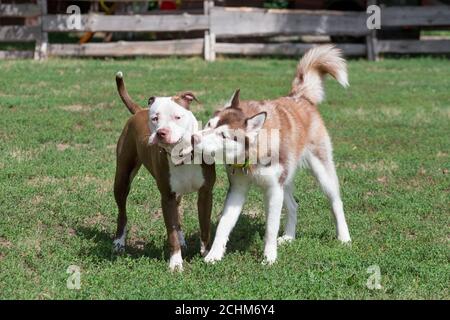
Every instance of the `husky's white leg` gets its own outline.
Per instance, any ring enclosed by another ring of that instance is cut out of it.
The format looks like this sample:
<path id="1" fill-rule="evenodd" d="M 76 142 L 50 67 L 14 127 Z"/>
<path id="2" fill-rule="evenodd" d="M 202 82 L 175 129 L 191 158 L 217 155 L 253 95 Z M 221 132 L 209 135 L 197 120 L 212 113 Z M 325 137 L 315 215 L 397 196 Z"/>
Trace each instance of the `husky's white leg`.
<path id="1" fill-rule="evenodd" d="M 320 159 L 310 152 L 307 157 L 307 161 L 313 173 L 325 194 L 326 194 L 331 204 L 333 214 L 336 226 L 337 237 L 342 243 L 350 242 L 351 240 L 343 209 L 343 205 L 340 194 L 339 187 L 338 176 L 337 178 L 335 167 L 332 158 L 330 147 L 326 152 L 325 160 Z"/>
<path id="2" fill-rule="evenodd" d="M 234 181 L 230 181 L 231 184 L 227 196 L 224 207 L 223 212 L 218 225 L 213 243 L 209 252 L 205 257 L 205 261 L 211 263 L 221 260 L 225 252 L 229 236 L 236 223 L 244 205 L 249 187 L 249 181 L 245 176 L 240 178 L 235 178 Z"/>
<path id="3" fill-rule="evenodd" d="M 293 188 L 292 184 L 290 184 L 285 186 L 284 191 L 284 197 L 283 204 L 286 209 L 287 213 L 287 218 L 284 233 L 284 235 L 278 239 L 278 243 L 280 244 L 285 242 L 289 242 L 295 239 L 297 219 L 297 213 L 298 205 L 293 196 Z"/>
<path id="4" fill-rule="evenodd" d="M 275 262 L 277 258 L 277 240 L 279 229 L 280 224 L 281 212 L 283 204 L 283 197 L 284 191 L 282 186 L 277 182 L 266 190 L 266 213 L 267 217 L 266 226 L 265 242 L 264 257 L 266 263 L 271 264 Z"/>

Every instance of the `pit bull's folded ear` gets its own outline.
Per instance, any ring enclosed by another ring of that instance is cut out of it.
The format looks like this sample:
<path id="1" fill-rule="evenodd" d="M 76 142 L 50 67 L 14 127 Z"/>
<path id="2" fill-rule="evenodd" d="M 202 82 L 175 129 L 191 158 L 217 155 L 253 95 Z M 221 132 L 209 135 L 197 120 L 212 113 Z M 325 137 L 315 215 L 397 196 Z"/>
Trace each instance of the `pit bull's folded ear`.
<path id="1" fill-rule="evenodd" d="M 199 102 L 198 100 L 192 92 L 188 91 L 186 92 L 184 92 L 174 97 L 174 101 L 181 105 L 187 109 L 189 109 L 190 105 L 192 101 L 196 101 L 198 104 Z"/>
<path id="2" fill-rule="evenodd" d="M 185 92 L 181 94 L 181 98 L 184 100 L 188 101 L 190 103 L 193 101 L 199 102 L 195 95 L 192 92 L 188 91 L 189 92 Z"/>

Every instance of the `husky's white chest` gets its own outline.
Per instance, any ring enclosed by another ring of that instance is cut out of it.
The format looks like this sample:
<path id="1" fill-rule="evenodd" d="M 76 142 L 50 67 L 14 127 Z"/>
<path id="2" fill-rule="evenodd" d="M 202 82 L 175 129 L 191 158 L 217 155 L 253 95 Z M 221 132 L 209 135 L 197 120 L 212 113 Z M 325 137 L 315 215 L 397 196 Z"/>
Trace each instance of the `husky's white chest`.
<path id="1" fill-rule="evenodd" d="M 202 167 L 199 165 L 191 164 L 187 164 L 176 166 L 171 163 L 169 164 L 170 172 L 170 185 L 172 191 L 178 194 L 184 194 L 198 191 L 204 183 L 205 181 L 202 170 Z"/>

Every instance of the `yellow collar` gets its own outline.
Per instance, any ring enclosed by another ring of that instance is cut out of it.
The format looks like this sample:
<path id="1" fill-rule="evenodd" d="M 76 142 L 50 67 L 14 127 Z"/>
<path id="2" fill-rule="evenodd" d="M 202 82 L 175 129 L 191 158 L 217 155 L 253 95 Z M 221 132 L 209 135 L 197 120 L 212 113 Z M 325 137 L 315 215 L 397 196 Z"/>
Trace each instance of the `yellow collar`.
<path id="1" fill-rule="evenodd" d="M 248 169 L 250 167 L 250 163 L 249 159 L 246 159 L 244 163 L 245 164 L 234 164 L 230 165 L 234 168 L 239 169 Z"/>

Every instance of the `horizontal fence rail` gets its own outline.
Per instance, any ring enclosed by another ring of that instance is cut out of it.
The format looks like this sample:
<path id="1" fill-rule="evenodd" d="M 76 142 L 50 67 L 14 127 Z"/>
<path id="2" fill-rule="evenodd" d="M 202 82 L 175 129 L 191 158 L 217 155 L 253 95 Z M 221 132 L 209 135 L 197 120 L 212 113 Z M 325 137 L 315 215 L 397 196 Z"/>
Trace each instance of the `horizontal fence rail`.
<path id="1" fill-rule="evenodd" d="M 382 27 L 391 27 L 414 26 L 450 26 L 450 6 L 441 6 L 419 7 L 408 7 L 387 7 L 382 9 L 381 18 L 381 23 Z"/>
<path id="2" fill-rule="evenodd" d="M 314 44 L 298 43 L 282 43 L 276 44 L 254 43 L 245 44 L 231 43 L 216 43 L 216 52 L 219 53 L 233 55 L 251 55 L 258 56 L 271 55 L 294 56 L 298 56 L 304 54 L 306 51 L 315 46 Z M 341 49 L 346 56 L 364 56 L 366 53 L 366 44 L 340 44 L 336 46 Z"/>
<path id="3" fill-rule="evenodd" d="M 35 4 L 0 4 L 0 17 L 32 17 L 37 16 L 41 14 L 41 10 L 39 6 Z"/>
<path id="4" fill-rule="evenodd" d="M 40 27 L 17 26 L 5 26 L 0 28 L 0 39 L 2 39 L 2 42 L 18 42 L 16 41 L 25 42 L 35 42 L 39 35 L 40 31 Z"/>
<path id="5" fill-rule="evenodd" d="M 190 56 L 195 55 L 201 55 L 203 52 L 203 39 L 186 39 L 182 40 L 158 41 L 144 41 L 146 42 L 135 41 L 129 42 L 123 41 L 108 43 L 92 43 L 77 45 L 79 44 L 49 44 L 49 55 L 58 56 L 76 56 L 80 57 L 87 56 L 99 57 L 104 56 L 120 57 L 133 56 L 158 56 L 173 55 L 182 56 L 186 55 Z"/>
<path id="6" fill-rule="evenodd" d="M 283 10 L 270 10 L 251 8 L 252 9 L 232 8 L 225 8 L 215 7 L 211 13 L 211 31 L 218 36 L 228 36 L 230 37 L 248 35 L 276 35 L 280 34 L 287 35 L 342 35 L 359 36 L 368 34 L 369 31 L 366 26 L 367 14 L 359 12 L 325 11 Z"/>
<path id="7" fill-rule="evenodd" d="M 161 32 L 184 31 L 205 30 L 209 28 L 209 22 L 207 16 L 203 15 L 193 15 L 189 14 L 173 15 L 112 15 L 110 16 L 97 14 L 81 15 L 81 29 L 77 29 L 69 28 L 67 24 L 67 15 L 48 15 L 43 17 L 43 29 L 47 32 L 65 32 L 82 31 L 97 32 L 101 31 L 106 32 Z"/>
<path id="8" fill-rule="evenodd" d="M 36 42 L 34 54 L 30 51 L 0 51 L 0 58 L 27 57 L 44 58 L 48 56 L 154 56 L 177 55 L 204 55 L 206 60 L 214 60 L 216 54 L 237 55 L 276 55 L 299 56 L 315 44 L 285 42 L 277 43 L 261 43 L 262 39 L 275 36 L 312 36 L 351 37 L 367 40 L 360 43 L 338 43 L 346 56 L 366 56 L 370 59 L 376 59 L 379 54 L 386 53 L 411 54 L 422 53 L 450 53 L 450 40 L 381 40 L 377 38 L 377 32 L 368 29 L 366 24 L 368 16 L 367 12 L 318 10 L 314 11 L 302 10 L 286 10 L 251 8 L 231 8 L 214 6 L 214 1 L 203 0 L 203 12 L 153 12 L 147 14 L 123 15 L 109 15 L 94 13 L 81 15 L 81 28 L 75 29 L 68 24 L 69 14 L 47 14 L 47 0 L 38 0 L 38 4 L 0 4 L 0 17 L 24 18 L 27 22 L 20 26 L 0 26 L 0 42 Z M 203 38 L 159 41 L 124 41 L 104 43 L 69 44 L 48 44 L 48 33 L 77 32 L 180 32 L 200 31 L 204 33 Z M 424 6 L 381 7 L 381 28 L 418 27 L 437 28 L 450 26 L 450 6 Z M 238 38 L 257 39 L 256 43 L 242 43 Z M 108 2 L 127 3 L 128 0 L 112 0 Z M 368 1 L 371 5 L 375 1 Z"/>

